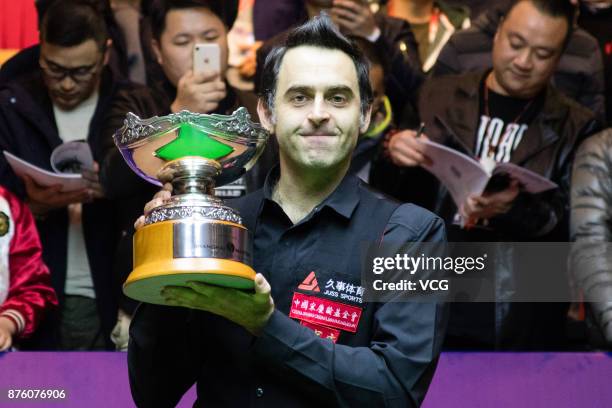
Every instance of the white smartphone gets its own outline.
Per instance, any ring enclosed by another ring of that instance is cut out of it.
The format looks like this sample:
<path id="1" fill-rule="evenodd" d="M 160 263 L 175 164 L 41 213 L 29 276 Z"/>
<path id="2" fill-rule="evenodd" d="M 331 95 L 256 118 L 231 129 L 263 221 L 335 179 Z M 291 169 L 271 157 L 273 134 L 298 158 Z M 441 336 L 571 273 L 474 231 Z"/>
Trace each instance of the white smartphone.
<path id="1" fill-rule="evenodd" d="M 193 58 L 193 69 L 194 73 L 201 73 L 205 71 L 215 71 L 220 72 L 221 68 L 221 54 L 219 44 L 213 44 L 204 43 L 194 45 Z"/>

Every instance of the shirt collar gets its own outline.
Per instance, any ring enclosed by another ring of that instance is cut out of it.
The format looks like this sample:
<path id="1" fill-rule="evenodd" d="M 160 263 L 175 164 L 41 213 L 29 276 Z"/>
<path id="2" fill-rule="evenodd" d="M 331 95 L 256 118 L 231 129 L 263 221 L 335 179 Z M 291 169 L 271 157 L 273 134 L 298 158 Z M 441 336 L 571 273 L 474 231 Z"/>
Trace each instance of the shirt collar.
<path id="1" fill-rule="evenodd" d="M 353 174 L 347 173 L 335 190 L 319 205 L 318 204 L 312 212 L 316 214 L 324 207 L 328 207 L 349 220 L 360 201 L 359 188 L 360 180 Z M 264 201 L 269 201 L 273 202 L 272 196 L 273 190 L 277 183 L 280 176 L 280 166 L 276 165 L 267 175 L 263 189 Z"/>

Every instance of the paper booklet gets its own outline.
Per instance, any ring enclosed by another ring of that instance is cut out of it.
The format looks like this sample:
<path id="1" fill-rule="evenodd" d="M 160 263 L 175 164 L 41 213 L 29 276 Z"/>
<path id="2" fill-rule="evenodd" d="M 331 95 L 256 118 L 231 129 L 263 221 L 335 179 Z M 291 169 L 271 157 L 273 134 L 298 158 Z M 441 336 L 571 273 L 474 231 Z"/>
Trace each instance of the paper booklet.
<path id="1" fill-rule="evenodd" d="M 519 181 L 522 190 L 534 194 L 557 188 L 557 184 L 536 173 L 511 163 L 496 163 L 493 159 L 482 163 L 465 154 L 435 142 L 421 140 L 425 147 L 424 153 L 432 160 L 432 165 L 423 165 L 423 167 L 436 176 L 447 189 L 458 207 L 464 203 L 468 196 L 482 194 L 493 176 L 509 176 Z"/>
<path id="2" fill-rule="evenodd" d="M 62 144 L 53 150 L 51 155 L 50 162 L 53 171 L 49 171 L 32 164 L 14 155 L 7 151 L 3 151 L 5 157 L 15 173 L 19 176 L 27 175 L 33 179 L 37 184 L 47 187 L 58 184 L 62 185 L 61 192 L 68 192 L 78 190 L 87 187 L 88 183 L 81 175 L 81 171 L 87 169 L 93 169 L 94 162 L 90 147 L 85 141 L 73 141 Z"/>

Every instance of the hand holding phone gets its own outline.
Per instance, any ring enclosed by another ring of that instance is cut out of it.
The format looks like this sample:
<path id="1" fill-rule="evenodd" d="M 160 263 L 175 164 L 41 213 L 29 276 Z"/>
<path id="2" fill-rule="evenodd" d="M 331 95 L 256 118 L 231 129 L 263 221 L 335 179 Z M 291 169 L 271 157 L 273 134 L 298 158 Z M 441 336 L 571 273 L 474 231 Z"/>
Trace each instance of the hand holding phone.
<path id="1" fill-rule="evenodd" d="M 196 44 L 193 53 L 193 69 L 184 74 L 179 80 L 177 84 L 177 94 L 175 99 L 171 105 L 171 111 L 175 113 L 181 110 L 187 110 L 199 113 L 209 113 L 213 112 L 218 108 L 220 101 L 226 97 L 226 86 L 223 78 L 221 74 L 221 54 L 219 44 Z"/>

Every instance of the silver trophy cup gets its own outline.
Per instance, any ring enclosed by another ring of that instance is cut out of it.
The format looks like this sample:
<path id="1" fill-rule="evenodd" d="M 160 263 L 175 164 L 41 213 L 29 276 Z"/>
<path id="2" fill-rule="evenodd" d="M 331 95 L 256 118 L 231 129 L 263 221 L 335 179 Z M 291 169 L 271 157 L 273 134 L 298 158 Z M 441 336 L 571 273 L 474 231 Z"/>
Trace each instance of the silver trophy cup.
<path id="1" fill-rule="evenodd" d="M 252 246 L 250 233 L 244 226 L 239 214 L 214 195 L 214 187 L 230 183 L 243 175 L 252 167 L 263 150 L 269 134 L 260 126 L 252 122 L 246 109 L 241 107 L 231 115 L 199 114 L 184 111 L 162 117 L 143 119 L 129 112 L 123 127 L 116 132 L 114 139 L 128 165 L 140 176 L 151 183 L 161 186 L 165 183 L 172 183 L 172 196 L 167 202 L 145 214 L 145 226 L 139 229 L 134 236 L 133 270 L 122 287 L 127 296 L 148 303 L 165 304 L 160 292 L 166 286 L 183 286 L 190 281 L 198 281 L 216 285 L 245 289 L 253 288 L 255 273 L 252 267 Z"/>

